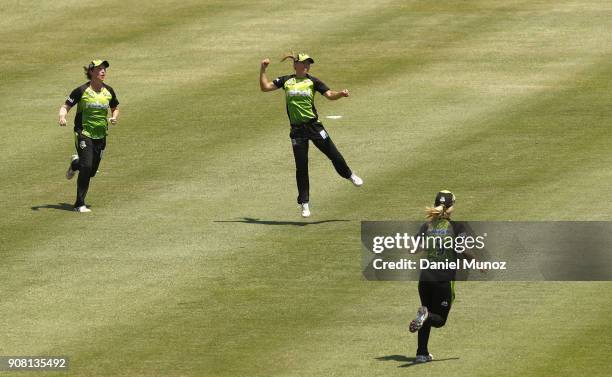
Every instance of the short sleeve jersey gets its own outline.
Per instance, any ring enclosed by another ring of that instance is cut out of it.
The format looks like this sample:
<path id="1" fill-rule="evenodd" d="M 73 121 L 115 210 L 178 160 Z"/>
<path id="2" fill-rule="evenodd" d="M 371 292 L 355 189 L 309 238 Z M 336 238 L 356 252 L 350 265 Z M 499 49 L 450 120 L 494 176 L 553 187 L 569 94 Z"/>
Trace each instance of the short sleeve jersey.
<path id="1" fill-rule="evenodd" d="M 424 223 L 421 227 L 418 234 L 425 237 L 437 236 L 442 238 L 449 237 L 455 238 L 458 237 L 464 237 L 466 233 L 464 225 L 460 222 L 456 222 L 446 219 L 440 219 Z M 457 254 L 453 248 L 445 248 L 444 245 L 436 244 L 441 247 L 430 247 L 424 250 L 427 258 L 431 262 L 443 262 L 446 260 L 453 262 L 457 259 Z M 425 281 L 451 281 L 455 279 L 456 273 L 456 269 L 443 269 L 435 270 L 431 269 L 421 270 L 420 280 Z"/>
<path id="2" fill-rule="evenodd" d="M 319 118 L 314 104 L 314 97 L 315 91 L 323 94 L 330 89 L 321 81 L 317 78 L 308 74 L 304 77 L 299 78 L 294 74 L 276 78 L 272 83 L 278 88 L 282 88 L 285 92 L 287 113 L 289 118 L 290 124 L 295 125 L 306 123 Z"/>
<path id="3" fill-rule="evenodd" d="M 90 82 L 87 83 L 73 90 L 65 102 L 66 105 L 71 107 L 77 104 L 77 109 L 75 117 L 75 122 L 74 131 L 93 139 L 101 139 L 106 137 L 108 125 L 107 122 L 108 110 L 117 106 L 119 103 L 114 91 L 110 86 L 103 84 L 102 90 L 99 92 L 94 91 L 90 86 Z"/>

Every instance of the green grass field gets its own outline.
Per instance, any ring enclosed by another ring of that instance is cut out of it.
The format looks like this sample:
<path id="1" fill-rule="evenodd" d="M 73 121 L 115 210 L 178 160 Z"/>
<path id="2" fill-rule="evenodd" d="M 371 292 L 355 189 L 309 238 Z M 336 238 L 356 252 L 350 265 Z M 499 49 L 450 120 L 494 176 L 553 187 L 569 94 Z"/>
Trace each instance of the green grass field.
<path id="1" fill-rule="evenodd" d="M 0 2 L 0 130 L 2 215 L 0 219 L 0 355 L 69 355 L 70 372 L 0 372 L 1 375 L 122 376 L 611 376 L 612 284 L 607 282 L 457 283 L 457 299 L 445 328 L 433 331 L 429 350 L 442 361 L 407 367 L 416 350 L 416 339 L 406 328 L 419 303 L 416 283 L 370 282 L 361 279 L 359 230 L 361 220 L 419 220 L 439 189 L 448 188 L 456 192 L 458 220 L 611 220 L 612 3 L 608 1 L 313 1 L 298 3 L 275 1 L 107 1 L 103 2 L 7 0 Z M 311 72 L 335 89 L 349 88 L 352 97 L 334 102 L 317 97 L 319 115 L 352 168 L 366 180 L 360 190 L 338 178 L 326 158 L 312 146 L 310 159 L 312 218 L 303 221 L 295 203 L 294 167 L 282 92 L 260 93 L 258 85 L 259 61 L 266 56 L 274 60 L 268 71 L 271 78 L 292 72 L 290 64 L 277 62 L 290 49 L 309 52 L 316 60 Z M 106 154 L 87 199 L 94 212 L 85 216 L 62 209 L 74 202 L 75 182 L 63 178 L 73 147 L 71 129 L 57 127 L 57 110 L 71 90 L 84 82 L 81 67 L 96 56 L 111 63 L 106 82 L 116 89 L 121 105 L 120 123 L 111 129 Z M 343 115 L 339 120 L 326 120 L 327 115 Z"/>

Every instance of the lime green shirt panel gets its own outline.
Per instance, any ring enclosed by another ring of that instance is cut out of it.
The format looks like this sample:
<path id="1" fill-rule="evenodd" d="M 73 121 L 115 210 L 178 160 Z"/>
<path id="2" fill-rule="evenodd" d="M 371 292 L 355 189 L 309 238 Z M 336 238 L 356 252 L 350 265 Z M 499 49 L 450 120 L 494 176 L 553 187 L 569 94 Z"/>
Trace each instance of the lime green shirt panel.
<path id="1" fill-rule="evenodd" d="M 305 123 L 306 122 L 317 117 L 314 111 L 314 82 L 309 78 L 297 78 L 293 77 L 285 82 L 283 88 L 285 92 L 287 107 L 290 123 L 295 124 Z"/>
<path id="2" fill-rule="evenodd" d="M 107 120 L 112 95 L 108 89 L 104 87 L 100 92 L 96 92 L 90 87 L 84 91 L 78 104 L 77 111 L 81 112 L 82 120 L 82 134 L 88 137 L 95 139 L 104 138 L 107 134 L 108 125 Z"/>

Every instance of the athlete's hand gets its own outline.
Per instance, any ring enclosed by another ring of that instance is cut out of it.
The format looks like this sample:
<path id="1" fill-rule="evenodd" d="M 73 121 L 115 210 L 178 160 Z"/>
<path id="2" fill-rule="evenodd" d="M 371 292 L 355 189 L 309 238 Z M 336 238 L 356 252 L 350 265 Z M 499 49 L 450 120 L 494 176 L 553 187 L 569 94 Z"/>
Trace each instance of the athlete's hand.
<path id="1" fill-rule="evenodd" d="M 116 125 L 117 123 L 117 118 L 113 117 L 109 118 L 108 117 L 108 121 L 113 125 Z"/>
<path id="2" fill-rule="evenodd" d="M 270 63 L 270 59 L 268 58 L 266 58 L 261 61 L 261 69 L 265 70 L 268 66 Z"/>
<path id="3" fill-rule="evenodd" d="M 65 117 L 60 117 L 59 120 L 59 126 L 63 127 L 67 125 L 67 122 Z"/>
<path id="4" fill-rule="evenodd" d="M 341 91 L 340 94 L 343 97 L 349 97 L 350 95 L 348 89 L 345 89 Z"/>

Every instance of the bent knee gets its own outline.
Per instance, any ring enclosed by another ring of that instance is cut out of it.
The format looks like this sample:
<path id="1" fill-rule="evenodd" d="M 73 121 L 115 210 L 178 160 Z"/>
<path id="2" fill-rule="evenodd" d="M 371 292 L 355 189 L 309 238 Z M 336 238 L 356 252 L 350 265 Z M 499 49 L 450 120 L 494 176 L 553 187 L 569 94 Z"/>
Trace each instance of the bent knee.
<path id="1" fill-rule="evenodd" d="M 432 327 L 439 328 L 444 327 L 446 323 L 446 319 L 443 320 L 439 322 L 434 324 L 435 323 L 432 323 Z"/>

